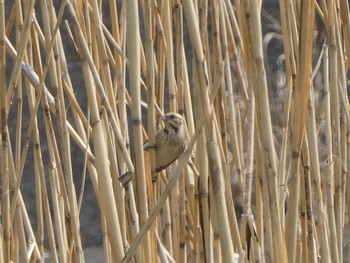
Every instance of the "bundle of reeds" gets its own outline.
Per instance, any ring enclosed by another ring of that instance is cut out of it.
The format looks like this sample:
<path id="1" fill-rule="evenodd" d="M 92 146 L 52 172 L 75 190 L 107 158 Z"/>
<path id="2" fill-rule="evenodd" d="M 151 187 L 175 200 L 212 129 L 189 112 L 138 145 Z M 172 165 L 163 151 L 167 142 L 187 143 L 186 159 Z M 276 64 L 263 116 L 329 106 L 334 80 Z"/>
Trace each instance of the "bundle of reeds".
<path id="1" fill-rule="evenodd" d="M 261 1 L 190 0 L 156 1 L 146 0 L 106 1 L 88 0 L 8 1 L 0 0 L 0 73 L 1 187 L 0 262 L 40 262 L 45 260 L 44 252 L 48 253 L 51 262 L 92 262 L 83 256 L 85 247 L 82 240 L 81 213 L 86 175 L 90 176 L 99 210 L 104 262 L 345 262 L 348 257 L 344 252 L 350 205 L 348 170 L 350 163 L 350 118 L 347 91 L 350 50 L 350 6 L 346 0 L 296 1 L 281 0 L 270 16 L 262 9 L 270 5 Z M 154 148 L 145 153 L 143 144 L 156 145 L 156 132 L 163 127 L 160 117 L 167 112 L 178 112 L 186 121 L 186 149 L 175 162 L 159 173 L 154 172 L 157 162 Z M 30 211 L 23 190 L 24 176 L 35 183 L 35 211 Z M 81 151 L 80 161 L 84 166 L 80 189 L 76 188 L 75 147 Z M 72 72 L 66 58 L 73 51 L 80 70 Z M 269 50 L 270 39 L 275 39 L 281 49 Z M 271 60 L 282 61 L 282 66 L 276 70 L 270 67 Z M 73 84 L 73 75 L 81 75 L 85 82 Z M 34 168 L 31 174 L 26 169 L 31 161 Z M 275 27 L 271 33 L 263 20 Z M 273 75 L 278 76 L 279 82 L 274 82 Z"/>

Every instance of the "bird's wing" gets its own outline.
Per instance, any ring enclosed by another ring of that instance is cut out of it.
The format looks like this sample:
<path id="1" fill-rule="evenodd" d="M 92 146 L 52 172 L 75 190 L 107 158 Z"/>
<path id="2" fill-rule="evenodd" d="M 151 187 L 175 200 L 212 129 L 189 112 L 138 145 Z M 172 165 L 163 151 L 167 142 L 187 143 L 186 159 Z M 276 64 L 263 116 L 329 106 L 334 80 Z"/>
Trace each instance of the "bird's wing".
<path id="1" fill-rule="evenodd" d="M 144 150 L 153 149 L 157 150 L 158 148 L 159 150 L 160 145 L 162 140 L 161 137 L 164 136 L 164 131 L 162 130 L 164 129 L 160 130 L 156 133 L 155 138 L 155 144 L 153 145 L 149 144 L 149 141 L 146 141 L 143 146 Z"/>

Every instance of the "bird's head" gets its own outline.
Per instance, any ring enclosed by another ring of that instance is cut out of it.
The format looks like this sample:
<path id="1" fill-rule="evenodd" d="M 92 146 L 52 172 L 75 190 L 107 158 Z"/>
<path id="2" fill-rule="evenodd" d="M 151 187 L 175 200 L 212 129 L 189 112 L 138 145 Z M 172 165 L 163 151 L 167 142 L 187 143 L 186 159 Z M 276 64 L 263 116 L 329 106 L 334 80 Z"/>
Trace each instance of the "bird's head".
<path id="1" fill-rule="evenodd" d="M 176 113 L 173 113 L 171 112 L 164 115 L 160 118 L 165 124 L 165 129 L 171 132 L 179 133 L 182 129 L 185 121 L 184 120 L 182 116 Z"/>

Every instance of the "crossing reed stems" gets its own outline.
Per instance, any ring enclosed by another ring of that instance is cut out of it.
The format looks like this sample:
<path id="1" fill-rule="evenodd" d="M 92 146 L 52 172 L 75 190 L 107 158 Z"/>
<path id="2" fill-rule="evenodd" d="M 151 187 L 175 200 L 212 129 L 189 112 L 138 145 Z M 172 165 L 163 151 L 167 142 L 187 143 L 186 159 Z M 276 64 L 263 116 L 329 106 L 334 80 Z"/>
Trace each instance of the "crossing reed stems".
<path id="1" fill-rule="evenodd" d="M 349 7 L 345 0 L 336 2 L 327 0 L 297 2 L 281 0 L 272 14 L 267 14 L 268 1 L 188 0 L 160 1 L 147 0 L 109 1 L 6 1 L 0 0 L 0 163 L 1 187 L 0 262 L 43 262 L 48 255 L 51 262 L 85 262 L 89 243 L 101 241 L 99 251 L 108 262 L 344 262 L 349 255 L 344 254 L 350 197 L 348 192 L 349 142 L 350 113 L 347 92 L 349 64 Z M 160 116 L 168 112 L 176 112 L 184 118 L 186 148 L 179 158 L 160 173 L 156 173 L 157 130 L 165 128 Z M 100 236 L 87 240 L 86 213 L 86 196 L 96 201 L 94 224 L 101 225 Z M 156 146 L 145 151 L 143 143 Z M 84 167 L 82 173 L 78 168 L 77 163 Z"/>

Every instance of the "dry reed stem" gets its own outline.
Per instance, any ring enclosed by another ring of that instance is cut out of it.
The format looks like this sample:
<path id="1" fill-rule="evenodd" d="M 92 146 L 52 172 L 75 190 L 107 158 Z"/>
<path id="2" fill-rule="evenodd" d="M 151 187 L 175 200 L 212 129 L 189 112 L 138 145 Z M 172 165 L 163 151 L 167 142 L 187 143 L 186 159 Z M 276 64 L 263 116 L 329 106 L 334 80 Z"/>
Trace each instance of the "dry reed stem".
<path id="1" fill-rule="evenodd" d="M 75 30 L 77 40 L 81 46 L 80 46 L 82 54 L 87 61 L 91 71 L 93 79 L 95 80 L 97 88 L 100 93 L 103 104 L 106 108 L 107 113 L 112 125 L 118 144 L 121 149 L 124 160 L 125 161 L 129 171 L 133 173 L 134 172 L 134 168 L 130 157 L 123 141 L 123 139 L 115 117 L 111 110 L 110 104 L 106 98 L 106 94 L 103 88 L 102 84 L 91 56 L 89 52 L 88 47 L 78 23 L 74 10 L 69 0 L 67 3 L 68 9 L 73 21 L 76 32 Z"/>
<path id="2" fill-rule="evenodd" d="M 224 55 L 225 69 L 225 83 L 228 94 L 228 100 L 227 98 L 228 104 L 227 106 L 228 110 L 228 119 L 229 119 L 228 123 L 229 135 L 232 142 L 237 142 L 233 144 L 233 151 L 236 168 L 240 182 L 243 186 L 243 178 L 242 173 L 245 173 L 241 162 L 242 158 L 240 155 L 238 139 L 236 117 L 235 106 L 233 94 L 233 91 L 231 75 L 230 62 L 228 50 L 228 43 L 226 34 L 227 30 L 226 29 L 224 8 L 223 5 L 223 1 L 220 1 L 219 8 L 220 27 L 220 31 L 222 36 L 222 51 Z"/>
<path id="3" fill-rule="evenodd" d="M 330 242 L 333 246 L 330 246 L 331 260 L 335 262 L 339 262 L 338 253 L 338 248 L 336 236 L 335 220 L 334 209 L 333 210 L 334 204 L 334 173 L 333 166 L 332 141 L 331 118 L 330 98 L 328 78 L 329 74 L 328 70 L 328 66 L 325 66 L 326 70 L 324 76 L 327 82 L 325 82 L 326 100 L 326 111 L 325 116 L 326 134 L 327 158 L 326 176 L 327 178 L 326 201 L 326 205 L 329 227 Z M 325 51 L 325 57 L 328 59 L 328 47 Z M 329 63 L 329 60 L 325 64 L 325 65 Z"/>
<path id="4" fill-rule="evenodd" d="M 341 178 L 340 147 L 340 105 L 339 101 L 340 97 L 338 85 L 338 57 L 336 45 L 337 40 L 336 37 L 336 17 L 334 4 L 328 1 L 327 6 L 329 15 L 328 19 L 329 49 L 329 81 L 330 101 L 330 105 L 332 105 L 330 120 L 332 123 L 331 131 L 332 139 L 331 143 L 333 159 L 333 174 L 330 175 L 333 181 L 332 191 L 334 191 L 334 208 L 332 214 L 328 213 L 329 217 L 335 217 L 328 221 L 330 222 L 328 223 L 335 224 L 331 229 L 331 240 L 338 243 L 332 249 L 334 261 L 336 261 L 335 253 L 337 253 L 338 262 L 341 262 L 342 257 L 339 253 L 339 246 L 341 246 L 341 228 L 339 220 L 341 219 L 341 211 L 338 210 L 341 206 L 341 189 L 339 186 Z M 333 223 L 332 220 L 336 220 Z"/>
<path id="5" fill-rule="evenodd" d="M 62 75 L 59 65 L 56 65 L 54 60 L 52 59 L 53 55 L 49 55 L 46 61 L 45 66 L 47 63 L 49 70 L 51 83 L 53 87 L 53 91 L 55 96 L 55 101 L 59 130 L 59 134 L 61 141 L 61 149 L 63 170 L 66 181 L 68 197 L 72 227 L 75 251 L 77 258 L 77 262 L 83 262 L 82 246 L 80 234 L 80 224 L 75 187 L 74 189 L 73 175 L 71 163 L 70 140 L 66 124 L 66 118 L 65 107 L 62 83 L 62 79 L 57 77 Z M 56 33 L 62 17 L 65 5 L 65 1 L 63 1 L 60 8 L 58 21 L 55 21 L 55 17 L 52 12 L 52 5 L 47 6 L 45 2 L 41 2 L 44 26 L 44 33 L 48 50 L 47 51 L 48 54 L 53 53 L 58 54 L 58 48 L 55 40 L 56 38 Z M 62 237 L 59 243 L 59 248 L 64 249 Z M 53 33 L 51 33 L 50 25 L 55 25 L 55 29 Z M 60 261 L 64 260 L 61 254 Z M 52 51 L 50 45 L 52 45 Z"/>
<path id="6" fill-rule="evenodd" d="M 0 155 L 1 159 L 1 185 L 2 189 L 1 211 L 2 217 L 0 230 L 1 234 L 0 243 L 1 249 L 0 262 L 8 262 L 10 249 L 9 244 L 10 234 L 9 229 L 10 225 L 9 208 L 9 191 L 7 167 L 7 124 L 7 100 L 6 65 L 5 38 L 5 2 L 0 0 L 0 91 L 2 95 L 0 101 L 0 118 L 1 146 L 1 151 Z"/>
<path id="7" fill-rule="evenodd" d="M 221 222 L 218 224 L 220 235 L 220 240 L 222 248 L 221 250 L 223 261 L 233 262 L 234 258 L 234 254 L 231 235 L 230 235 L 228 218 L 224 192 L 223 189 L 225 184 L 222 172 L 221 160 L 218 149 L 218 146 L 215 141 L 212 127 L 213 121 L 213 115 L 212 106 L 209 101 L 208 84 L 208 80 L 206 70 L 207 70 L 204 56 L 202 50 L 202 46 L 199 34 L 199 30 L 193 4 L 189 1 L 183 1 L 184 10 L 190 33 L 192 44 L 194 50 L 196 63 L 197 73 L 199 77 L 200 91 L 201 95 L 202 106 L 204 110 L 205 122 L 204 126 L 205 126 L 207 146 L 207 151 L 209 162 L 210 176 L 213 184 L 214 198 L 216 205 L 217 220 Z"/>
<path id="8" fill-rule="evenodd" d="M 324 204 L 322 191 L 321 186 L 320 162 L 319 157 L 319 151 L 318 147 L 316 131 L 315 108 L 315 104 L 312 98 L 309 104 L 307 127 L 308 141 L 310 154 L 311 168 L 311 173 L 313 176 L 313 181 L 315 185 L 316 191 L 315 189 L 316 200 L 318 215 L 318 222 L 319 220 L 318 228 L 319 230 L 322 250 L 322 259 L 326 262 L 331 260 L 330 257 L 329 245 L 327 229 L 326 224 L 326 213 L 324 209 Z"/>
<path id="9" fill-rule="evenodd" d="M 14 235 L 16 236 L 18 244 L 18 252 L 19 252 L 16 256 L 17 259 L 21 262 L 29 262 L 28 260 L 29 258 L 27 254 L 27 247 L 25 235 L 24 231 L 22 215 L 20 206 L 18 206 L 16 210 L 16 221 L 14 224 Z"/>
<path id="10" fill-rule="evenodd" d="M 313 31 L 314 17 L 315 8 L 314 7 L 314 2 L 306 3 L 305 1 L 300 11 L 301 11 L 300 37 L 299 41 L 301 49 L 297 50 L 299 55 L 297 59 L 297 71 L 298 77 L 295 83 L 296 92 L 294 94 L 294 108 L 292 118 L 292 131 L 293 137 L 291 142 L 292 148 L 291 179 L 289 189 L 293 197 L 288 204 L 289 209 L 287 210 L 286 223 L 287 228 L 286 229 L 286 237 L 288 253 L 288 258 L 289 262 L 295 262 L 296 258 L 297 230 L 297 222 L 298 208 L 300 196 L 299 192 L 300 182 L 300 175 L 299 171 L 300 159 L 300 148 L 302 143 L 307 113 L 307 100 L 309 93 L 311 68 L 312 48 L 312 39 L 311 35 Z"/>
<path id="11" fill-rule="evenodd" d="M 24 22 L 24 27 L 22 31 L 20 39 L 21 39 L 21 45 L 19 46 L 17 59 L 15 62 L 14 69 L 11 76 L 9 84 L 9 86 L 6 92 L 7 94 L 7 99 L 8 105 L 12 104 L 12 100 L 15 92 L 15 88 L 18 81 L 20 71 L 22 62 L 26 47 L 26 45 L 30 35 L 30 31 L 31 21 L 33 15 L 33 11 L 35 0 L 30 0 L 32 1 L 27 2 L 25 8 L 26 12 Z"/>
<path id="12" fill-rule="evenodd" d="M 136 197 L 138 205 L 140 218 L 140 224 L 143 225 L 148 217 L 147 191 L 146 186 L 145 168 L 143 150 L 142 127 L 141 110 L 141 106 L 140 102 L 141 98 L 140 89 L 140 41 L 139 22 L 138 5 L 137 1 L 128 1 L 126 5 L 127 19 L 126 17 L 127 29 L 127 47 L 128 45 L 127 55 L 129 63 L 130 83 L 131 95 L 132 103 L 131 108 L 133 124 L 133 129 L 135 152 L 136 178 L 135 176 L 136 186 Z M 142 246 L 143 251 L 142 255 L 144 260 L 151 263 L 151 253 L 150 234 L 147 233 Z"/>
<path id="13" fill-rule="evenodd" d="M 59 186 L 56 174 L 56 168 L 54 164 L 52 163 L 49 168 L 50 170 L 50 177 L 51 193 L 53 202 L 53 206 L 55 221 L 55 225 L 57 236 L 59 252 L 59 261 L 62 262 L 67 262 L 67 255 L 64 254 L 67 250 L 67 249 L 64 245 L 63 236 L 63 232 L 61 218 L 61 214 L 59 206 L 58 195 L 60 191 L 59 190 Z"/>
<path id="14" fill-rule="evenodd" d="M 347 158 L 346 163 L 347 167 L 350 167 L 350 152 L 348 147 L 347 150 L 346 154 Z M 346 203 L 347 211 L 349 211 L 349 206 L 350 195 L 349 191 L 347 191 L 346 195 L 346 199 L 347 205 Z M 348 132 L 347 132 L 346 145 L 349 146 L 349 127 L 347 130 Z M 346 182 L 346 186 L 348 190 L 349 188 L 350 183 L 348 179 Z M 349 170 L 348 168 L 346 175 L 348 176 L 349 172 Z M 348 252 L 347 256 L 349 257 L 350 252 Z M 349 228 L 349 223 L 348 225 L 348 230 Z"/>
<path id="15" fill-rule="evenodd" d="M 105 98 L 105 94 L 89 53 L 87 46 L 75 16 L 73 8 L 70 2 L 67 2 L 67 6 L 74 21 L 75 31 L 79 47 L 83 53 L 80 55 L 85 57 L 88 61 L 90 68 L 85 67 L 83 70 L 86 80 L 88 97 L 89 97 L 89 103 L 91 111 L 91 115 L 93 130 L 93 139 L 96 152 L 96 166 L 99 176 L 103 176 L 99 179 L 101 190 L 101 198 L 102 208 L 106 217 L 108 236 L 111 242 L 113 256 L 116 260 L 120 261 L 124 253 L 122 247 L 121 235 L 118 220 L 111 181 L 110 172 L 107 161 L 106 142 L 103 132 L 99 115 L 99 111 L 95 95 L 95 87 L 92 85 L 93 81 L 92 77 L 94 76 L 102 96 L 103 102 L 106 106 L 109 117 L 112 117 L 114 125 L 116 125 L 115 120 L 111 114 L 109 104 Z M 113 130 L 117 132 L 117 140 L 119 137 L 119 145 L 125 145 L 121 143 L 121 136 L 118 128 Z M 129 157 L 126 152 L 126 149 L 122 147 L 124 152 L 123 156 L 127 158 Z M 133 167 L 130 160 L 128 162 L 131 171 L 133 171 Z"/>
<path id="16" fill-rule="evenodd" d="M 281 211 L 277 201 L 278 199 L 277 179 L 275 175 L 277 171 L 276 162 L 273 146 L 272 130 L 269 106 L 268 99 L 266 78 L 263 61 L 263 53 L 261 48 L 262 44 L 253 45 L 253 60 L 254 74 L 256 78 L 256 85 L 254 85 L 254 94 L 256 98 L 257 106 L 259 109 L 259 115 L 257 115 L 258 122 L 261 133 L 262 146 L 263 150 L 267 156 L 265 158 L 262 169 L 263 169 L 267 180 L 265 183 L 268 188 L 268 199 L 265 199 L 263 203 L 268 202 L 270 206 L 269 216 L 270 214 L 270 226 L 275 228 L 275 233 L 272 240 L 273 251 L 275 260 L 279 262 L 286 262 L 286 253 L 285 240 L 282 234 L 281 221 Z M 259 18 L 259 9 L 257 1 L 252 1 L 250 12 L 252 20 L 251 27 L 251 32 L 252 42 L 256 43 L 262 43 L 261 36 L 261 26 Z"/>
<path id="17" fill-rule="evenodd" d="M 207 169 L 208 163 L 207 156 L 203 156 L 200 160 L 199 165 L 199 171 L 201 176 L 199 179 L 199 196 L 201 204 L 202 209 L 200 215 L 202 219 L 203 235 L 203 243 L 205 250 L 206 255 L 205 257 L 208 262 L 213 262 L 213 249 L 212 245 L 213 236 L 211 222 L 210 218 L 209 201 L 208 171 Z M 205 134 L 203 131 L 200 136 L 199 141 L 197 144 L 197 152 L 202 152 L 205 148 Z"/>

